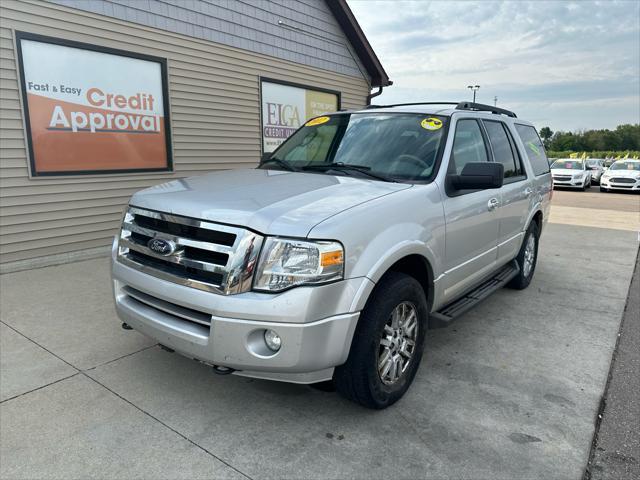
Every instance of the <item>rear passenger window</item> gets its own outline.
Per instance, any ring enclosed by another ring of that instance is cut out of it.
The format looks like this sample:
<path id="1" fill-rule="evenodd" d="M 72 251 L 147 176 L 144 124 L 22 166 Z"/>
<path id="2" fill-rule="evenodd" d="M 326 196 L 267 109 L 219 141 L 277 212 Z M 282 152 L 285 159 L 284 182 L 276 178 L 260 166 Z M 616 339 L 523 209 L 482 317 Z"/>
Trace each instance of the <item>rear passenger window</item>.
<path id="1" fill-rule="evenodd" d="M 448 173 L 460 174 L 464 166 L 468 163 L 488 161 L 486 148 L 480 127 L 476 120 L 470 119 L 464 119 L 457 122 L 453 145 L 453 149 L 448 169 Z"/>
<path id="2" fill-rule="evenodd" d="M 504 168 L 504 178 L 509 179 L 523 176 L 523 172 L 519 160 L 516 156 L 511 144 L 508 134 L 502 122 L 490 121 L 483 121 L 487 132 L 492 149 L 495 162 L 503 164 Z"/>
<path id="3" fill-rule="evenodd" d="M 534 127 L 525 125 L 516 124 L 516 130 L 524 145 L 527 156 L 530 161 L 533 171 L 536 176 L 549 173 L 549 165 L 543 145 Z"/>

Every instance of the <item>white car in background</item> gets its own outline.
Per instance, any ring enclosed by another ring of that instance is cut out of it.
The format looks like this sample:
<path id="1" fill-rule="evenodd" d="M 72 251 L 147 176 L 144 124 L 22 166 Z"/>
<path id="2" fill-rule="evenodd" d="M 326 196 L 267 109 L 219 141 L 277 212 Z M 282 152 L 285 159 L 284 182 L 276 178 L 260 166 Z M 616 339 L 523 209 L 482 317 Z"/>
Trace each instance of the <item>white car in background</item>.
<path id="1" fill-rule="evenodd" d="M 604 159 L 587 159 L 586 164 L 587 168 L 591 171 L 592 182 L 600 184 L 600 179 L 604 172 L 605 171 L 604 166 Z"/>
<path id="2" fill-rule="evenodd" d="M 578 188 L 584 190 L 590 187 L 592 182 L 591 171 L 587 168 L 585 160 L 579 159 L 558 159 L 550 166 L 553 182 L 553 187 L 563 187 Z"/>
<path id="3" fill-rule="evenodd" d="M 619 160 L 613 163 L 607 171 L 602 175 L 600 183 L 600 191 L 621 190 L 640 192 L 640 160 L 631 159 L 627 160 Z"/>

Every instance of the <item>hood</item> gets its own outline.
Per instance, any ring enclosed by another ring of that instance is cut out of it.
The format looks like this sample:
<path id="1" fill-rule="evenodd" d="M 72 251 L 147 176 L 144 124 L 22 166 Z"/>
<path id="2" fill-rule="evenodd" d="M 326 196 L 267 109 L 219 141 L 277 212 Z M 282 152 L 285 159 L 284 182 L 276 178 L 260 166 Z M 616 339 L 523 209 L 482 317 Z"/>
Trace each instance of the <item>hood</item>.
<path id="1" fill-rule="evenodd" d="M 362 203 L 411 187 L 409 184 L 385 182 L 351 177 L 257 169 L 222 171 L 195 177 L 179 179 L 134 193 L 130 205 L 210 221 L 246 227 L 265 234 L 305 237 L 314 226 L 328 218 Z"/>
<path id="2" fill-rule="evenodd" d="M 636 178 L 640 176 L 640 171 L 637 170 L 619 169 L 613 170 L 610 169 L 605 172 L 610 177 Z"/>

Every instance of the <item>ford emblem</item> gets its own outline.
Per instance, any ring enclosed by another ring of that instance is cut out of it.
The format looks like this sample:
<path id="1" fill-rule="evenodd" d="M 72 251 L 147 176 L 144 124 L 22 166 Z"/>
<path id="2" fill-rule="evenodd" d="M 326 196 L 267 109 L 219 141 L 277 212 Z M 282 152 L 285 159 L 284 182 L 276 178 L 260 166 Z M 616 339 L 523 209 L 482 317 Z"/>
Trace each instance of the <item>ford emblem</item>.
<path id="1" fill-rule="evenodd" d="M 174 253 L 176 249 L 176 244 L 172 241 L 159 238 L 153 238 L 148 241 L 147 245 L 150 250 L 160 255 L 164 256 L 168 256 Z"/>

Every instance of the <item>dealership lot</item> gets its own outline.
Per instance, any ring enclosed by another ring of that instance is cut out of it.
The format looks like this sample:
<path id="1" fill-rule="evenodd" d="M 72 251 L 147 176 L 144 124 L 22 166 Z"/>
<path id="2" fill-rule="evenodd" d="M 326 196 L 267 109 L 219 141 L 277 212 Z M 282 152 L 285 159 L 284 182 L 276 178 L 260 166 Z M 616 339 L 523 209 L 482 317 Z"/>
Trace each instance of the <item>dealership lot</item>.
<path id="1" fill-rule="evenodd" d="M 536 276 L 527 291 L 500 291 L 447 329 L 432 331 L 417 380 L 403 400 L 385 411 L 367 411 L 332 394 L 305 387 L 213 374 L 210 368 L 164 351 L 137 333 L 120 330 L 112 306 L 106 258 L 3 275 L 1 282 L 0 471 L 1 478 L 383 478 L 580 478 L 588 459 L 598 407 L 605 385 L 638 249 L 640 196 L 600 193 L 592 189 L 587 193 L 555 191 L 551 220 L 544 233 Z"/>

